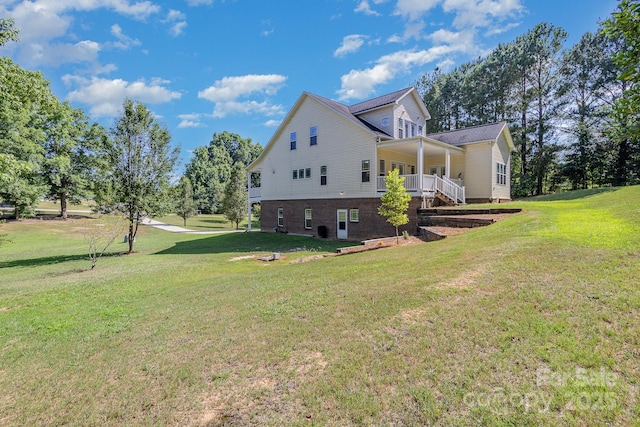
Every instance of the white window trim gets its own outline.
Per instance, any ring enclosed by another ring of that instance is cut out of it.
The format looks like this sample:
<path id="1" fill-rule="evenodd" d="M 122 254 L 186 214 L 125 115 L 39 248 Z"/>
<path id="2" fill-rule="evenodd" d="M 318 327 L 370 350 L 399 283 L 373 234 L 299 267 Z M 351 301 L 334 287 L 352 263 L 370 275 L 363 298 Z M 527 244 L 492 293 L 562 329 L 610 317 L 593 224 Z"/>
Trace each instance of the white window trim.
<path id="1" fill-rule="evenodd" d="M 304 228 L 307 229 L 311 229 L 312 227 L 312 209 L 308 208 L 306 209 L 305 210 L 305 219 Z M 307 226 L 307 222 L 308 220 L 308 224 Z"/>
<path id="2" fill-rule="evenodd" d="M 278 227 L 284 227 L 284 209 L 282 208 L 278 208 L 277 215 L 277 223 Z"/>
<path id="3" fill-rule="evenodd" d="M 355 208 L 357 209 L 350 209 L 349 212 L 349 222 L 359 222 L 359 209 Z"/>

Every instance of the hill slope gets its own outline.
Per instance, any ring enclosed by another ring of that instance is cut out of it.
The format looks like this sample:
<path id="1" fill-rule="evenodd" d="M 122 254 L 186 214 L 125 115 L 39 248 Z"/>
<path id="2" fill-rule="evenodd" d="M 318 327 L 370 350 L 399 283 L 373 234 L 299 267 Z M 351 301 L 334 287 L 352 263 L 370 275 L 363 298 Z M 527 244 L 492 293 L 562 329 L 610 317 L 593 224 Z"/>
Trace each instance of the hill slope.
<path id="1" fill-rule="evenodd" d="M 640 353 L 640 186 L 599 193 L 566 194 L 563 198 L 512 203 L 524 212 L 490 226 L 437 242 L 291 264 L 292 259 L 333 251 L 336 244 L 288 236 L 253 233 L 201 237 L 142 229 L 136 255 L 103 257 L 96 270 L 89 271 L 80 222 L 39 221 L 5 224 L 1 229 L 13 242 L 0 246 L 0 425 L 50 424 L 305 425 L 591 425 L 602 424 L 627 425 L 640 418 L 638 357 Z M 280 251 L 285 259 L 267 264 L 248 257 Z"/>

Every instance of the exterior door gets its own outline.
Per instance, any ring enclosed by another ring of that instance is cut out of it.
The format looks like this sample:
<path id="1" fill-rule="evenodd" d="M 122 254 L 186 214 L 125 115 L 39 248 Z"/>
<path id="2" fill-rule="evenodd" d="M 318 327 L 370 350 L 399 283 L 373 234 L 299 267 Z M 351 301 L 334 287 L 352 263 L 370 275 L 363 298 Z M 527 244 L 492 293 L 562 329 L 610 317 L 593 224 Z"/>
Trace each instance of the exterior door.
<path id="1" fill-rule="evenodd" d="M 348 210 L 344 209 L 337 209 L 337 239 L 348 239 Z"/>

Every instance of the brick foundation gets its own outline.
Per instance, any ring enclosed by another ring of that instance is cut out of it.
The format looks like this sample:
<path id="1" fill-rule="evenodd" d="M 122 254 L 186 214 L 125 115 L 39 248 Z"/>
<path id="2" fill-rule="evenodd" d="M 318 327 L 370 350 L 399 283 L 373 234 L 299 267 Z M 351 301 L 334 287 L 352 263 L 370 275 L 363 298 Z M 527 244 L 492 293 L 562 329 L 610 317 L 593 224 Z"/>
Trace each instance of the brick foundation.
<path id="1" fill-rule="evenodd" d="M 266 200 L 261 202 L 261 230 L 269 232 L 282 232 L 311 235 L 315 237 L 319 236 L 318 228 L 322 226 L 326 227 L 327 238 L 335 240 L 337 236 L 337 209 L 359 209 L 359 222 L 347 222 L 348 240 L 357 241 L 384 237 L 395 236 L 395 228 L 376 212 L 381 203 L 379 198 L 347 198 L 340 199 L 294 200 L 271 201 Z M 420 205 L 420 198 L 414 197 L 411 201 L 407 214 L 409 218 L 409 222 L 399 228 L 399 234 L 406 230 L 411 235 L 415 235 L 417 228 L 416 212 Z M 307 230 L 304 226 L 305 209 L 312 209 L 312 228 Z M 278 208 L 284 208 L 284 222 L 283 227 L 277 227 L 277 214 Z"/>

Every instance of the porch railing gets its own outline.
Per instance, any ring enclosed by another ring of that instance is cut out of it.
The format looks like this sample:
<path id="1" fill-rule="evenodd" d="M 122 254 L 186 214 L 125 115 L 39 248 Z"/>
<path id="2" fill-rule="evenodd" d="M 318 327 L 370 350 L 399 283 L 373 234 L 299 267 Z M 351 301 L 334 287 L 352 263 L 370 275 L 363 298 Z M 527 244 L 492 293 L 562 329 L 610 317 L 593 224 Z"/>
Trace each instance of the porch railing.
<path id="1" fill-rule="evenodd" d="M 249 197 L 250 199 L 259 198 L 261 197 L 261 187 L 251 187 L 253 188 L 249 188 Z"/>
<path id="2" fill-rule="evenodd" d="M 422 175 L 422 186 L 420 186 L 420 175 L 413 175 L 401 175 L 404 179 L 404 184 L 407 191 L 414 192 L 422 190 L 424 192 L 438 192 L 446 196 L 456 203 L 465 203 L 465 187 L 446 177 L 440 177 L 436 175 Z M 378 192 L 382 192 L 386 191 L 386 183 L 383 175 L 377 178 L 377 188 Z"/>

